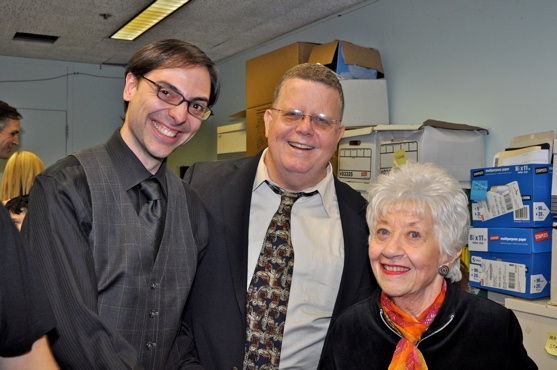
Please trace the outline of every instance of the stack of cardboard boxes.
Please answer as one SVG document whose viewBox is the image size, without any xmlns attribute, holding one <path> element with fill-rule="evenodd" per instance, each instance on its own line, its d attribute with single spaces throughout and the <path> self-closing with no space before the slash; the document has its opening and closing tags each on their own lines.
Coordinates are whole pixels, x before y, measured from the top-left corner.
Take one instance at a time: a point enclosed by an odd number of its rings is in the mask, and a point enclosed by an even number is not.
<svg viewBox="0 0 557 370">
<path fill-rule="evenodd" d="M 525 298 L 542 298 L 550 295 L 550 284 L 552 237 L 551 191 L 552 177 L 552 164 L 518 164 L 518 165 L 472 169 L 471 174 L 472 227 L 470 233 L 468 246 L 470 253 L 470 286 Z"/>
<path fill-rule="evenodd" d="M 323 64 L 339 74 L 345 97 L 345 110 L 343 120 L 345 125 L 383 124 L 389 124 L 388 115 L 387 88 L 379 52 L 374 49 L 360 46 L 344 41 L 336 40 L 326 44 L 299 42 L 281 48 L 251 59 L 246 62 L 246 135 L 247 139 L 246 156 L 254 155 L 267 146 L 263 116 L 266 110 L 270 108 L 276 86 L 284 73 L 295 65 L 306 62 Z M 369 111 L 373 111 L 371 118 L 374 122 L 370 122 Z"/>
</svg>

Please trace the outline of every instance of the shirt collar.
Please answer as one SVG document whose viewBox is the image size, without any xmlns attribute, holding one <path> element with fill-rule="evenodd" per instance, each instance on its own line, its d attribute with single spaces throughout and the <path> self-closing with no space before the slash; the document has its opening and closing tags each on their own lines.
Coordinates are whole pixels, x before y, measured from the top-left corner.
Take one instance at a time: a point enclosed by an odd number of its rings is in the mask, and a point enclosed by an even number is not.
<svg viewBox="0 0 557 370">
<path fill-rule="evenodd" d="M 314 186 L 303 190 L 303 192 L 309 193 L 317 190 L 322 201 L 324 208 L 330 217 L 333 213 L 334 201 L 336 201 L 336 194 L 334 184 L 334 178 L 332 172 L 332 167 L 330 162 L 327 167 L 327 173 L 324 179 Z M 271 183 L 275 184 L 270 178 L 264 160 L 268 150 L 267 147 L 262 154 L 258 165 L 256 174 L 253 185 L 252 191 L 256 191 L 261 185 L 267 181 Z"/>
<path fill-rule="evenodd" d="M 144 180 L 150 177 L 154 177 L 158 179 L 162 187 L 164 194 L 166 194 L 166 183 L 165 179 L 166 159 L 162 163 L 156 174 L 153 175 L 148 171 L 137 157 L 124 141 L 121 136 L 120 129 L 117 129 L 106 144 L 107 151 L 111 159 L 123 185 L 126 191 L 136 186 Z"/>
</svg>

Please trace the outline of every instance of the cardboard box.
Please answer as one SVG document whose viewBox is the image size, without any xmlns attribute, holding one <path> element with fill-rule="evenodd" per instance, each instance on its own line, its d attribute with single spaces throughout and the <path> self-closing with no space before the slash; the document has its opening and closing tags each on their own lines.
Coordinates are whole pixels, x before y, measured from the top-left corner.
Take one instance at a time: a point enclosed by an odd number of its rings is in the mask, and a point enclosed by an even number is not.
<svg viewBox="0 0 557 370">
<path fill-rule="evenodd" d="M 526 298 L 538 298 L 550 296 L 551 255 L 552 241 L 552 227 L 546 228 L 471 228 L 469 237 L 470 263 L 470 286 Z"/>
<path fill-rule="evenodd" d="M 552 226 L 553 220 L 550 209 L 551 205 L 551 195 L 552 165 L 544 164 L 525 164 L 521 165 L 481 168 L 471 170 L 471 179 L 472 185 L 470 197 L 472 202 L 472 221 L 474 227 L 545 227 Z"/>
<path fill-rule="evenodd" d="M 271 103 L 253 108 L 246 109 L 246 156 L 251 156 L 256 154 L 263 149 L 267 147 L 267 140 L 265 134 L 265 130 L 264 115 L 267 109 L 271 108 Z"/>
<path fill-rule="evenodd" d="M 408 160 L 419 162 L 433 162 L 448 170 L 461 184 L 465 188 L 470 188 L 470 169 L 484 163 L 484 136 L 488 131 L 480 127 L 429 120 L 420 125 L 380 125 L 364 128 L 347 129 L 339 143 L 339 179 L 348 183 L 358 190 L 366 189 L 370 182 L 375 180 L 378 174 L 387 172 L 395 165 L 401 164 Z"/>
<path fill-rule="evenodd" d="M 342 123 L 347 127 L 382 125 L 390 124 L 387 88 L 387 82 L 384 78 L 377 80 L 341 80 L 344 95 L 345 105 Z"/>
<path fill-rule="evenodd" d="M 380 173 L 388 172 L 394 165 L 403 163 L 407 160 L 412 160 L 423 163 L 432 162 L 444 168 L 459 181 L 463 188 L 470 188 L 470 169 L 485 165 L 484 142 L 484 136 L 489 132 L 485 129 L 480 127 L 433 120 L 427 120 L 421 125 L 398 125 L 378 126 L 374 129 L 379 132 L 377 139 L 379 143 L 378 162 Z"/>
<path fill-rule="evenodd" d="M 353 188 L 362 192 L 366 191 L 371 181 L 376 179 L 377 173 L 377 143 L 376 139 L 377 135 L 373 130 L 373 126 L 346 130 L 343 136 L 339 143 L 338 154 L 338 178 L 348 184 Z"/>
<path fill-rule="evenodd" d="M 259 56 L 246 61 L 246 105 L 247 109 L 271 103 L 273 98 L 275 88 L 285 72 L 295 65 L 307 62 L 310 56 L 310 52 L 317 43 L 297 42 Z"/>
<path fill-rule="evenodd" d="M 326 44 L 315 46 L 311 52 L 308 63 L 319 63 L 328 67 L 345 79 L 374 79 L 384 77 L 384 72 L 379 51 L 375 49 L 360 46 L 344 41 L 335 40 Z"/>
</svg>

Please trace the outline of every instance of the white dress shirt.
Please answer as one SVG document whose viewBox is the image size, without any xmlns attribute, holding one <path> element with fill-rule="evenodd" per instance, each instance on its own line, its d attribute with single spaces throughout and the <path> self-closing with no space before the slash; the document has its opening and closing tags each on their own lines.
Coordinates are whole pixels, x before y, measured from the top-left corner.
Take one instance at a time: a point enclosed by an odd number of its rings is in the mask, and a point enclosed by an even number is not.
<svg viewBox="0 0 557 370">
<path fill-rule="evenodd" d="M 328 164 L 326 177 L 313 188 L 304 189 L 304 193 L 317 190 L 319 194 L 298 199 L 293 206 L 291 214 L 291 237 L 295 255 L 295 261 L 281 352 L 280 369 L 301 369 L 305 370 L 316 369 L 332 314 L 339 288 L 344 262 L 344 242 L 338 203 L 330 164 Z M 270 181 L 264 160 L 267 150 L 265 150 L 259 163 L 253 187 L 250 216 L 248 262 L 248 289 L 270 221 L 280 203 L 280 195 L 273 192 L 264 181 Z"/>
</svg>

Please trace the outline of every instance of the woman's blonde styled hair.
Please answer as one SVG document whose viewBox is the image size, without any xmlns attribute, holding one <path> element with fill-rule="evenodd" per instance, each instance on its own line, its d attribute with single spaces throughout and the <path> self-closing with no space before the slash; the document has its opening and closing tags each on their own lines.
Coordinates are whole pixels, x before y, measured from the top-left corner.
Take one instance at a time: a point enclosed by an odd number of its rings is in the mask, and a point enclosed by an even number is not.
<svg viewBox="0 0 557 370">
<path fill-rule="evenodd" d="M 17 196 L 29 194 L 32 185 L 37 174 L 38 174 L 44 170 L 44 165 L 42 161 L 38 156 L 31 152 L 25 151 L 18 151 L 13 153 L 6 163 L 5 169 L 2 177 L 1 190 L 1 198 L 4 202 L 12 198 Z"/>
</svg>

